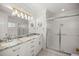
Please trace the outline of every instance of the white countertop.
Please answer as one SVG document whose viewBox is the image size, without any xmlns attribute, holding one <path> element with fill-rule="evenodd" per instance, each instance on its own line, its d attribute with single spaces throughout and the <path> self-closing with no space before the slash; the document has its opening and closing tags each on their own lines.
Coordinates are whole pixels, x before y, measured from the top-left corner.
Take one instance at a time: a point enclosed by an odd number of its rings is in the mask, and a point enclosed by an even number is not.
<svg viewBox="0 0 79 59">
<path fill-rule="evenodd" d="M 34 38 L 38 37 L 40 35 L 32 35 L 34 36 L 24 37 L 16 39 L 12 39 L 14 40 L 10 42 L 1 42 L 0 45 L 0 51 L 1 51 L 8 48 L 15 46 L 16 46 L 25 42 L 27 42 Z"/>
</svg>

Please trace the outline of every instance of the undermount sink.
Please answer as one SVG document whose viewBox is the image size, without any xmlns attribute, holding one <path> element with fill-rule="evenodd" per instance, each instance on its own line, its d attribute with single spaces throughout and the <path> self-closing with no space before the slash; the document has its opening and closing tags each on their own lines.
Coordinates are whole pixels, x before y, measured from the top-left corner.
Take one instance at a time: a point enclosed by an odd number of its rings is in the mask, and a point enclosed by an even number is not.
<svg viewBox="0 0 79 59">
<path fill-rule="evenodd" d="M 28 37 L 22 37 L 24 38 L 20 38 L 18 39 L 22 42 L 24 42 L 28 40 Z"/>
</svg>

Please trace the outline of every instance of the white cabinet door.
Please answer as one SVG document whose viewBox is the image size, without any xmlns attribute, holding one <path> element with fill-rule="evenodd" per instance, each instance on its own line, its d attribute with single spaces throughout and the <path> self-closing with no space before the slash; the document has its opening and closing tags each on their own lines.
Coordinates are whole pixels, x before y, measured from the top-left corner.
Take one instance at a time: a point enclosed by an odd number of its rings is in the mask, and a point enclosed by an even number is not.
<svg viewBox="0 0 79 59">
<path fill-rule="evenodd" d="M 39 42 L 39 50 L 41 50 L 43 45 L 42 46 L 43 41 L 42 43 L 42 38 L 41 34 L 38 38 Z"/>
<path fill-rule="evenodd" d="M 21 56 L 22 51 L 21 50 L 22 46 L 21 45 L 17 45 L 17 46 L 12 48 L 12 49 L 14 52 L 16 56 Z"/>
<path fill-rule="evenodd" d="M 22 51 L 19 51 L 21 47 L 22 46 L 19 45 L 12 47 L 4 50 L 0 52 L 0 55 L 7 56 L 19 56 L 19 53 Z"/>
<path fill-rule="evenodd" d="M 15 56 L 16 54 L 12 51 L 11 47 L 10 49 L 6 49 L 2 51 L 0 51 L 0 56 Z"/>
<path fill-rule="evenodd" d="M 35 45 L 34 50 L 35 55 L 37 55 L 40 50 L 39 39 L 40 38 L 36 38 L 34 41 L 34 47 Z"/>
<path fill-rule="evenodd" d="M 33 50 L 34 45 L 33 42 L 34 44 L 33 40 L 29 40 L 31 41 L 25 42 L 19 46 L 21 46 L 21 47 L 19 51 L 21 56 L 30 56 L 34 55 L 34 48 Z"/>
<path fill-rule="evenodd" d="M 20 51 L 19 51 L 21 56 L 31 56 L 31 52 L 29 51 L 31 51 L 30 47 L 30 43 L 27 42 L 22 44 L 21 45 Z"/>
</svg>

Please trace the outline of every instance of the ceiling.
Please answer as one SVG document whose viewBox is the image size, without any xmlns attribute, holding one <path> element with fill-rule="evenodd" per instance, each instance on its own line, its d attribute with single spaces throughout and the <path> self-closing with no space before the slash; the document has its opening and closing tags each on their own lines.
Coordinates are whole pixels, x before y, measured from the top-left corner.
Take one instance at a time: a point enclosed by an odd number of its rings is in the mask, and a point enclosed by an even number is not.
<svg viewBox="0 0 79 59">
<path fill-rule="evenodd" d="M 15 4 L 13 5 L 17 5 L 27 10 L 32 11 L 32 13 L 37 15 L 38 13 L 39 15 L 42 9 L 47 9 L 47 14 L 51 16 L 52 15 L 54 15 L 67 11 L 77 10 L 75 9 L 79 10 L 79 4 L 77 3 L 22 3 L 20 4 Z M 12 5 L 14 4 L 9 4 Z"/>
<path fill-rule="evenodd" d="M 32 9 L 30 10 L 36 11 L 33 13 L 37 12 L 35 13 L 40 13 L 42 9 L 47 9 L 47 16 L 48 14 L 51 18 L 53 15 L 56 15 L 60 13 L 68 11 L 79 10 L 79 3 L 29 3 L 25 5 L 30 5 L 28 6 Z"/>
<path fill-rule="evenodd" d="M 42 4 L 39 5 L 43 6 L 45 8 L 46 8 L 53 13 L 57 13 L 62 12 L 61 9 L 64 9 L 64 11 L 69 11 L 70 9 L 70 11 L 74 9 L 79 9 L 79 4 L 77 3 L 46 3 Z"/>
</svg>

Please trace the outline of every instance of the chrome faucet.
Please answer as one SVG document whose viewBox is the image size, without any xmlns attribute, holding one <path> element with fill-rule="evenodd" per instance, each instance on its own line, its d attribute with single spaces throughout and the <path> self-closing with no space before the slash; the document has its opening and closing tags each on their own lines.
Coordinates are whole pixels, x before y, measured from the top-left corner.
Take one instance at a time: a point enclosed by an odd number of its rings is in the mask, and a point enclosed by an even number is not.
<svg viewBox="0 0 79 59">
<path fill-rule="evenodd" d="M 7 42 L 11 41 L 11 35 L 5 34 L 4 41 Z"/>
</svg>

